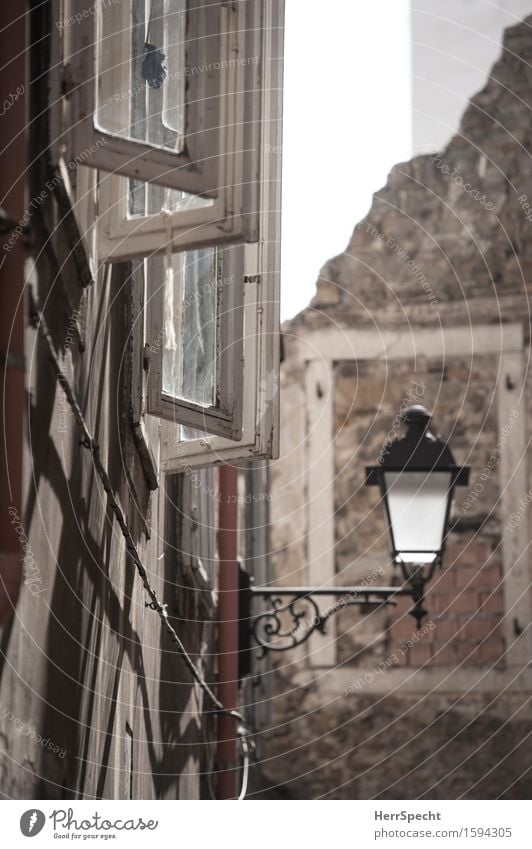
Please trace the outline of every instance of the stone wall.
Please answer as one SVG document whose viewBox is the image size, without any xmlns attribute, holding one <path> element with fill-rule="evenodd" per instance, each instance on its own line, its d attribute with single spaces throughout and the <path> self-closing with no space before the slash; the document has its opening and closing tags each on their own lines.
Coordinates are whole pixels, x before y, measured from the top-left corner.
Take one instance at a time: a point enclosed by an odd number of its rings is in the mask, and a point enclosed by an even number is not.
<svg viewBox="0 0 532 849">
<path fill-rule="evenodd" d="M 263 769 L 271 785 L 270 792 L 284 798 L 385 799 L 488 799 L 492 798 L 527 799 L 530 793 L 526 739 L 531 729 L 529 695 L 514 696 L 494 694 L 487 696 L 452 694 L 385 694 L 378 698 L 352 694 L 326 710 L 317 688 L 312 687 L 282 696 L 276 708 L 276 716 L 280 724 L 272 737 Z"/>
</svg>

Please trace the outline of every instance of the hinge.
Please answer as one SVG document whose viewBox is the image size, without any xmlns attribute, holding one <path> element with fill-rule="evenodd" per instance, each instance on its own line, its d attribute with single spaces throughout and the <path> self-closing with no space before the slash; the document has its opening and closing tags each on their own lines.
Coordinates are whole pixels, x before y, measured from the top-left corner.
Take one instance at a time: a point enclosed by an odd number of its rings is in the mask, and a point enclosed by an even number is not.
<svg viewBox="0 0 532 849">
<path fill-rule="evenodd" d="M 71 65 L 67 63 L 68 64 L 63 65 L 61 71 L 61 92 L 62 96 L 68 97 L 72 91 L 76 86 L 72 76 L 72 70 Z"/>
<path fill-rule="evenodd" d="M 143 370 L 148 373 L 150 366 L 150 348 L 149 343 L 145 343 L 144 347 L 143 356 Z"/>
<path fill-rule="evenodd" d="M 232 208 L 228 206 L 226 210 L 225 216 L 223 220 L 216 225 L 224 232 L 230 232 L 234 226 L 234 213 Z"/>
<path fill-rule="evenodd" d="M 253 243 L 246 243 L 245 247 L 244 264 L 244 283 L 251 284 L 260 284 L 261 280 L 261 276 L 259 272 L 260 267 L 259 262 L 260 258 L 258 241 Z"/>
</svg>

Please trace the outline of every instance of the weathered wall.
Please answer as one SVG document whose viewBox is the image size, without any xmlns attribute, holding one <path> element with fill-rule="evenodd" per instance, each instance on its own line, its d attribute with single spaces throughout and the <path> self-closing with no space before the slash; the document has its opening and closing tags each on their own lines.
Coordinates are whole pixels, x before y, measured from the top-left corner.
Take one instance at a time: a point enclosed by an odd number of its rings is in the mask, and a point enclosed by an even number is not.
<svg viewBox="0 0 532 849">
<path fill-rule="evenodd" d="M 25 501 L 23 515 L 13 517 L 25 546 L 25 578 L 16 612 L 0 634 L 0 795 L 6 798 L 197 798 L 211 794 L 201 773 L 212 772 L 212 715 L 202 714 L 203 698 L 160 625 L 158 614 L 146 606 L 146 596 L 132 562 L 126 556 L 123 538 L 89 451 L 80 445 L 80 434 L 62 389 L 57 385 L 43 340 L 28 323 L 26 350 L 27 380 L 27 427 L 25 451 Z M 32 171 L 28 189 L 34 263 L 29 276 L 50 327 L 54 345 L 92 434 L 99 441 L 100 455 L 152 583 L 168 610 L 170 619 L 209 681 L 213 681 L 214 551 L 216 503 L 212 497 L 199 507 L 189 479 L 169 480 L 154 491 L 133 436 L 132 319 L 134 283 L 128 265 L 100 269 L 94 284 L 83 288 L 81 271 L 69 221 L 62 218 L 54 191 L 46 187 L 48 131 L 46 117 L 49 40 L 41 36 L 51 30 L 49 5 L 41 3 L 33 17 L 33 42 L 40 46 L 32 54 L 32 114 L 41 116 L 31 124 Z M 203 493 L 215 491 L 212 471 L 197 472 Z M 205 543 L 197 540 L 202 523 L 213 530 Z M 197 558 L 201 558 L 207 574 L 198 575 Z"/>
<path fill-rule="evenodd" d="M 202 697 L 191 687 L 189 674 L 161 630 L 158 615 L 145 607 L 146 597 L 131 561 L 126 561 L 123 538 L 88 451 L 79 444 L 79 434 L 62 391 L 57 386 L 43 346 L 34 331 L 28 331 L 29 369 L 25 512 L 20 520 L 34 559 L 26 562 L 26 580 L 13 623 L 4 630 L 0 700 L 2 792 L 10 798 L 58 798 L 87 797 L 132 798 L 199 797 L 199 769 L 205 766 L 205 738 L 212 733 L 200 716 Z M 85 418 L 100 442 L 101 459 L 107 467 L 153 583 L 193 655 L 197 657 L 211 645 L 208 627 L 201 622 L 213 615 L 212 603 L 199 609 L 197 598 L 207 594 L 195 592 L 177 546 L 162 561 L 165 505 L 164 492 L 157 491 L 150 496 L 129 430 L 128 406 L 121 401 L 127 382 L 121 363 L 125 348 L 126 288 L 120 288 L 120 276 L 99 279 L 82 306 L 85 351 L 65 352 L 64 364 L 82 401 Z M 60 306 L 57 292 L 62 286 L 55 278 L 46 311 L 54 322 L 57 351 L 62 351 L 67 314 Z M 42 301 L 52 279 L 44 261 L 37 270 Z M 42 746 L 35 733 L 61 749 L 57 754 Z M 187 500 L 178 503 L 187 512 Z"/>
<path fill-rule="evenodd" d="M 389 429 L 395 434 L 401 409 L 416 401 L 433 409 L 436 429 L 450 439 L 457 461 L 471 466 L 471 484 L 457 494 L 452 533 L 443 571 L 436 576 L 427 599 L 429 615 L 419 634 L 404 602 L 392 611 L 358 615 L 353 608 L 341 611 L 326 637 L 315 637 L 291 655 L 278 655 L 273 729 L 262 767 L 273 793 L 302 798 L 328 796 L 337 798 L 414 797 L 526 798 L 531 791 L 526 736 L 532 730 L 529 627 L 531 612 L 528 534 L 530 406 L 529 294 L 531 261 L 532 136 L 530 132 L 532 39 L 529 21 L 506 32 L 503 52 L 487 84 L 466 109 L 459 132 L 444 151 L 395 166 L 365 220 L 356 227 L 345 253 L 325 264 L 311 306 L 285 327 L 285 362 L 283 366 L 281 459 L 272 469 L 275 572 L 284 583 L 390 583 L 383 515 L 375 493 L 363 486 L 365 464 L 374 464 Z"/>
<path fill-rule="evenodd" d="M 314 686 L 279 699 L 275 713 L 280 723 L 271 741 L 263 768 L 277 795 L 285 798 L 392 799 L 529 798 L 530 781 L 526 773 L 529 765 L 525 739 L 531 728 L 529 695 L 512 697 L 451 694 L 387 694 L 378 698 L 350 696 L 327 707 Z"/>
</svg>

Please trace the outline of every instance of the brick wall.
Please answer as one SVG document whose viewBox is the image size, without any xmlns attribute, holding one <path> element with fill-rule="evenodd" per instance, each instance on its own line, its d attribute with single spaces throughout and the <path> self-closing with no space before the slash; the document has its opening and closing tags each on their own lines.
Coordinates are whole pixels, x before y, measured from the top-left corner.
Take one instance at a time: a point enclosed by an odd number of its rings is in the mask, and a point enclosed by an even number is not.
<svg viewBox="0 0 532 849">
<path fill-rule="evenodd" d="M 412 604 L 409 599 L 401 598 L 391 617 L 389 640 L 390 652 L 398 657 L 401 665 L 412 667 L 470 665 L 505 668 L 505 643 L 501 625 L 503 612 L 502 574 L 500 565 L 493 562 L 493 554 L 488 544 L 471 541 L 464 544 L 451 543 L 446 554 L 446 567 L 436 575 L 427 592 L 425 605 L 429 612 L 420 629 L 416 629 L 415 620 L 408 614 Z"/>
</svg>

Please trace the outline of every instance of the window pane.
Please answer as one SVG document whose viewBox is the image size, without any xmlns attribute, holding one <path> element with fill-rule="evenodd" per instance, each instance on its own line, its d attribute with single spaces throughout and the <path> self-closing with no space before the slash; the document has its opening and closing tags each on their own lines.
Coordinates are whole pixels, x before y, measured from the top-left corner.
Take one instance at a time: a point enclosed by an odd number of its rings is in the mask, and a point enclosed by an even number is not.
<svg viewBox="0 0 532 849">
<path fill-rule="evenodd" d="M 162 379 L 163 394 L 211 407 L 216 403 L 217 327 L 218 281 L 216 248 L 206 248 L 174 255 L 173 260 L 173 275 L 166 275 L 164 287 L 164 337 Z"/>
<path fill-rule="evenodd" d="M 202 208 L 211 206 L 215 202 L 211 199 L 207 199 L 178 190 L 168 189 L 154 184 L 150 184 L 130 178 L 129 183 L 128 206 L 128 218 L 142 217 L 159 214 L 163 210 L 175 213 L 197 208 Z"/>
<path fill-rule="evenodd" d="M 98 4 L 97 99 L 96 123 L 102 130 L 172 150 L 178 150 L 182 147 L 185 125 L 185 67 L 186 59 L 185 40 L 186 0 L 124 0 L 120 3 Z"/>
<path fill-rule="evenodd" d="M 440 550 L 443 536 L 449 490 L 451 485 L 451 474 L 447 472 L 406 472 L 385 472 L 385 483 L 388 496 L 388 504 L 396 548 L 401 554 L 404 562 L 429 563 L 435 559 L 436 553 Z"/>
<path fill-rule="evenodd" d="M 185 39 L 186 35 L 185 20 L 185 0 L 164 0 L 164 42 L 167 47 L 167 78 L 168 82 L 163 89 L 163 107 L 162 122 L 164 127 L 178 136 L 184 135 L 185 121 Z"/>
<path fill-rule="evenodd" d="M 179 438 L 181 442 L 192 441 L 207 438 L 212 435 L 205 431 L 200 430 L 184 425 L 180 425 L 180 434 Z"/>
</svg>

